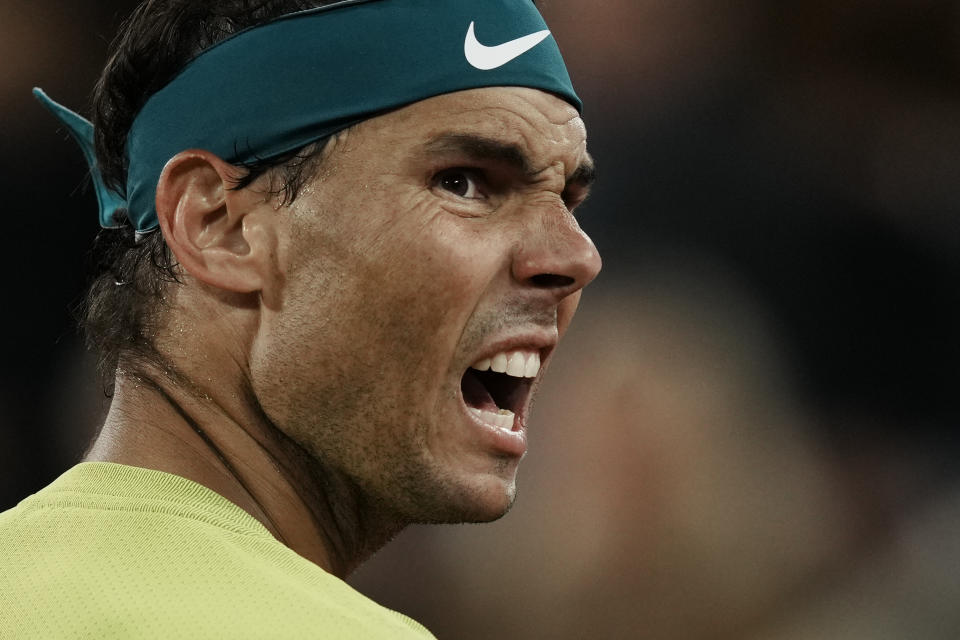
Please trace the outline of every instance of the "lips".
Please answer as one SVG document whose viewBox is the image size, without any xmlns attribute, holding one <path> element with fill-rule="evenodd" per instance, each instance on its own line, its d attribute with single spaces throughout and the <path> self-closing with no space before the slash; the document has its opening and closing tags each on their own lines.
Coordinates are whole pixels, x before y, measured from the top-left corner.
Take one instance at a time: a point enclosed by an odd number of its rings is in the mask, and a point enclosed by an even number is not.
<svg viewBox="0 0 960 640">
<path fill-rule="evenodd" d="M 503 351 L 477 361 L 463 375 L 461 386 L 464 402 L 477 419 L 486 424 L 505 430 L 517 431 L 521 429 L 533 381 L 539 373 L 541 366 L 540 352 L 533 349 L 515 349 Z"/>
</svg>

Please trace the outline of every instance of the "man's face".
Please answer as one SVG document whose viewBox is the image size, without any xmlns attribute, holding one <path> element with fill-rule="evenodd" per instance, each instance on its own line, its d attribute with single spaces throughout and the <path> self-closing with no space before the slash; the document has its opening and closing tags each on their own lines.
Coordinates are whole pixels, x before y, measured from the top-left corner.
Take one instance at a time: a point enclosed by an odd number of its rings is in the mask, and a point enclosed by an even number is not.
<svg viewBox="0 0 960 640">
<path fill-rule="evenodd" d="M 526 427 L 530 400 L 558 338 L 565 331 L 576 308 L 580 289 L 600 271 L 599 255 L 570 212 L 585 196 L 592 175 L 583 122 L 569 104 L 542 91 L 520 88 L 486 88 L 439 96 L 362 123 L 337 139 L 315 179 L 281 217 L 279 261 L 284 291 L 277 309 L 264 309 L 251 364 L 254 392 L 271 421 L 326 467 L 345 475 L 372 501 L 409 521 L 485 521 L 501 516 L 514 501 L 516 469 L 526 450 Z M 508 373 L 477 372 L 486 363 Z"/>
</svg>

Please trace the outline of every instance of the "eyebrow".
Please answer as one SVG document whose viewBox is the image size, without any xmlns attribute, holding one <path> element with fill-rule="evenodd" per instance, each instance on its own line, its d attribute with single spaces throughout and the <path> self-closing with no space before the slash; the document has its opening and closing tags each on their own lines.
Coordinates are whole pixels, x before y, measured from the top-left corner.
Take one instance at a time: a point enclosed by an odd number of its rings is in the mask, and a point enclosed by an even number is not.
<svg viewBox="0 0 960 640">
<path fill-rule="evenodd" d="M 462 154 L 476 160 L 501 162 L 515 168 L 527 177 L 534 177 L 544 170 L 536 168 L 527 153 L 518 145 L 493 138 L 473 134 L 453 133 L 444 133 L 433 138 L 424 145 L 424 149 L 430 153 Z M 566 182 L 566 186 L 577 185 L 588 189 L 596 181 L 596 169 L 594 159 L 588 154 Z"/>
</svg>

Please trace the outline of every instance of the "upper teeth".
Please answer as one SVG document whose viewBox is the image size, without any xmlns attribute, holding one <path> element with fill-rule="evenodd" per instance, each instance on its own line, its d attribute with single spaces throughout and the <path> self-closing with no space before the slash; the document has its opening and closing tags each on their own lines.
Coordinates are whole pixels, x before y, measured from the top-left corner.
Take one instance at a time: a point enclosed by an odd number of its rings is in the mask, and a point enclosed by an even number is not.
<svg viewBox="0 0 960 640">
<path fill-rule="evenodd" d="M 502 352 L 473 364 L 471 368 L 481 371 L 491 370 L 495 372 L 504 373 L 512 377 L 531 378 L 536 377 L 540 369 L 540 356 L 538 351 L 517 350 L 513 351 Z"/>
</svg>

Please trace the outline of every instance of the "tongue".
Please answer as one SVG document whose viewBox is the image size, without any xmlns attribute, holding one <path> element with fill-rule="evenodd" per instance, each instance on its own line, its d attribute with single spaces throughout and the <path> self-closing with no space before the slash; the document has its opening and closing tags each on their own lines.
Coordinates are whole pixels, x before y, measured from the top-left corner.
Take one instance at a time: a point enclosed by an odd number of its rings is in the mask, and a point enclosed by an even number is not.
<svg viewBox="0 0 960 640">
<path fill-rule="evenodd" d="M 494 412 L 498 411 L 498 407 L 487 389 L 476 374 L 473 369 L 468 369 L 462 379 L 461 385 L 463 397 L 468 407 Z"/>
</svg>

